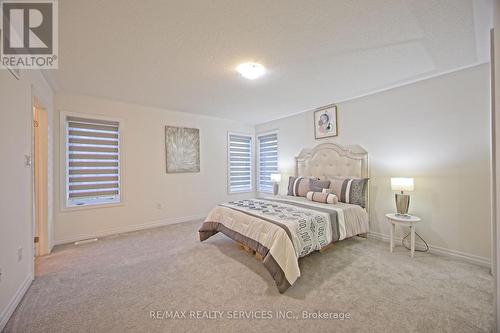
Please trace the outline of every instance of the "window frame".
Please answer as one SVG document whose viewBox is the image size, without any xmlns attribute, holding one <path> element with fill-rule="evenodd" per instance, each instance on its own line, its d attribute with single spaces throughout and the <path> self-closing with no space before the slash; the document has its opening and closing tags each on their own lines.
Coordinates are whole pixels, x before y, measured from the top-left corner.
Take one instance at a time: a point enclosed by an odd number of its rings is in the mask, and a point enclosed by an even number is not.
<svg viewBox="0 0 500 333">
<path fill-rule="evenodd" d="M 235 132 L 227 132 L 226 144 L 227 156 L 227 175 L 226 179 L 227 183 L 227 193 L 230 195 L 249 193 L 253 193 L 255 189 L 254 170 L 254 165 L 255 147 L 254 149 L 255 136 L 249 133 Z M 250 189 L 246 190 L 241 190 L 233 191 L 231 190 L 230 177 L 231 170 L 230 159 L 230 135 L 249 137 L 250 139 Z"/>
<path fill-rule="evenodd" d="M 111 117 L 98 114 L 79 112 L 66 111 L 60 110 L 60 147 L 59 151 L 60 167 L 60 188 L 59 192 L 60 206 L 60 212 L 70 211 L 94 209 L 123 206 L 125 200 L 124 173 L 124 138 L 124 120 L 118 117 Z M 69 205 L 67 197 L 69 184 L 68 183 L 68 139 L 67 135 L 68 131 L 67 117 L 78 117 L 98 120 L 118 122 L 119 130 L 118 134 L 119 138 L 118 142 L 119 152 L 118 156 L 119 170 L 118 184 L 119 184 L 119 200 L 97 201 L 82 205 Z"/>
<path fill-rule="evenodd" d="M 266 136 L 274 134 L 276 134 L 277 140 L 277 160 L 278 164 L 276 173 L 280 173 L 279 168 L 279 154 L 280 156 L 279 147 L 279 132 L 276 128 L 276 130 L 272 130 L 264 132 L 258 133 L 256 133 L 256 181 L 257 183 L 256 188 L 258 193 L 273 194 L 273 190 L 272 189 L 269 191 L 265 191 L 261 190 L 260 185 L 260 142 L 259 137 Z"/>
</svg>

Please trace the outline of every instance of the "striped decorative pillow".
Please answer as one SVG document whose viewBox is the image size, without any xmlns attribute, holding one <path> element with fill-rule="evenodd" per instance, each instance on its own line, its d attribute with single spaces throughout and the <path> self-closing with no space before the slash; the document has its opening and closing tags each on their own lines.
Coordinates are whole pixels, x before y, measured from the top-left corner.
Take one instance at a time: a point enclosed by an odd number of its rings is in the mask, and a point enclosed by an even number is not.
<svg viewBox="0 0 500 333">
<path fill-rule="evenodd" d="M 335 194 L 310 191 L 309 191 L 306 196 L 307 199 L 311 201 L 317 202 L 330 204 L 334 204 L 338 203 L 338 199 L 336 195 Z"/>
<path fill-rule="evenodd" d="M 309 179 L 308 179 L 301 177 L 289 177 L 288 192 L 287 194 L 291 196 L 300 196 L 305 197 L 307 193 L 309 190 Z"/>
<path fill-rule="evenodd" d="M 287 194 L 291 196 L 295 196 L 306 197 L 307 192 L 312 191 L 320 192 L 324 188 L 328 188 L 330 185 L 330 181 L 321 180 L 317 179 L 310 178 L 296 177 L 289 177 L 288 190 Z"/>
<path fill-rule="evenodd" d="M 335 178 L 331 180 L 330 187 L 331 191 L 337 196 L 340 202 L 355 204 L 365 208 L 366 204 L 366 193 L 368 181 L 368 178 Z"/>
</svg>

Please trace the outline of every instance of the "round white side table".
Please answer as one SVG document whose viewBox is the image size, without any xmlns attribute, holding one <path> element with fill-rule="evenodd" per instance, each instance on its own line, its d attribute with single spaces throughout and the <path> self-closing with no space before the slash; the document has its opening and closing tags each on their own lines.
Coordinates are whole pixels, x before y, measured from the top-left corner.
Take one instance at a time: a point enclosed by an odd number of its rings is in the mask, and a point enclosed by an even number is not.
<svg viewBox="0 0 500 333">
<path fill-rule="evenodd" d="M 422 220 L 419 217 L 410 215 L 403 216 L 395 213 L 389 213 L 385 215 L 387 219 L 390 224 L 390 252 L 392 253 L 394 248 L 394 244 L 395 230 L 396 224 L 411 228 L 410 229 L 411 237 L 411 257 L 414 257 L 415 247 L 415 225 Z"/>
</svg>

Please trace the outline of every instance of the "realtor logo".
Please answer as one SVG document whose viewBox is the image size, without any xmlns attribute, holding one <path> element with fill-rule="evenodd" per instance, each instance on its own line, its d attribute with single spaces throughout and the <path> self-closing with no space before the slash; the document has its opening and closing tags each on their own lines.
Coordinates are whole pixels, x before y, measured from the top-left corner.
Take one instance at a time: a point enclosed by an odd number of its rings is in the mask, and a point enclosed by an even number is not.
<svg viewBox="0 0 500 333">
<path fill-rule="evenodd" d="M 58 36 L 57 32 L 58 26 L 58 5 L 57 0 L 33 0 L 29 1 L 7 0 L 1 1 L 1 37 L 0 60 L 0 69 L 54 69 L 58 67 Z"/>
</svg>

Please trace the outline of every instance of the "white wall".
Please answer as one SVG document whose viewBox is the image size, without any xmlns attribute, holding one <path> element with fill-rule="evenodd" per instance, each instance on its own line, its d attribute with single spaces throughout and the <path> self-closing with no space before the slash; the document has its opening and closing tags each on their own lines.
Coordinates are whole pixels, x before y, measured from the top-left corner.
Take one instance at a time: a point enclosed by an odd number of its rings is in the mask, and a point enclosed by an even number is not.
<svg viewBox="0 0 500 333">
<path fill-rule="evenodd" d="M 156 225 L 203 217 L 218 203 L 236 198 L 251 197 L 255 193 L 235 195 L 227 195 L 227 150 L 227 131 L 254 134 L 254 127 L 245 125 L 232 121 L 142 106 L 83 96 L 58 94 L 56 98 L 56 106 L 57 110 L 94 114 L 120 118 L 124 121 L 121 135 L 124 141 L 121 149 L 123 156 L 123 206 L 69 211 L 61 211 L 60 197 L 65 195 L 60 189 L 61 173 L 59 115 L 55 117 L 54 124 L 56 128 L 55 149 L 56 158 L 55 167 L 55 243 L 61 243 Z M 165 125 L 193 127 L 200 129 L 201 173 L 167 174 L 165 164 Z M 164 205 L 162 209 L 158 209 L 158 204 Z"/>
<path fill-rule="evenodd" d="M 16 80 L 7 70 L 0 70 L 0 154 L 1 158 L 0 169 L 0 224 L 0 267 L 2 271 L 0 286 L 0 332 L 31 281 L 33 272 L 33 208 L 32 169 L 24 166 L 24 156 L 32 153 L 32 84 L 37 95 L 48 112 L 49 122 L 53 115 L 53 93 L 40 73 L 35 71 L 22 71 L 21 80 Z M 51 231 L 52 201 L 52 192 L 49 192 L 49 227 Z M 51 165 L 52 156 L 49 156 L 49 183 L 52 182 Z M 18 251 L 21 247 L 23 254 L 22 260 L 18 262 Z M 49 146 L 52 146 L 51 136 L 49 127 Z"/>
<path fill-rule="evenodd" d="M 307 112 L 256 126 L 256 133 L 279 129 L 279 162 L 281 173 L 294 174 L 294 158 L 304 146 L 310 148 L 322 142 L 330 141 L 342 144 L 361 144 L 369 153 L 371 172 L 371 197 L 370 228 L 373 232 L 387 235 L 389 231 L 384 215 L 395 210 L 394 195 L 390 189 L 390 176 L 414 176 L 416 190 L 411 195 L 410 212 L 423 218 L 416 230 L 432 245 L 477 256 L 479 260 L 489 261 L 491 240 L 490 210 L 489 135 L 490 130 L 489 111 L 489 65 L 486 64 L 338 104 L 339 136 L 332 139 L 314 140 L 313 113 Z M 286 187 L 284 181 L 281 188 Z"/>
</svg>

